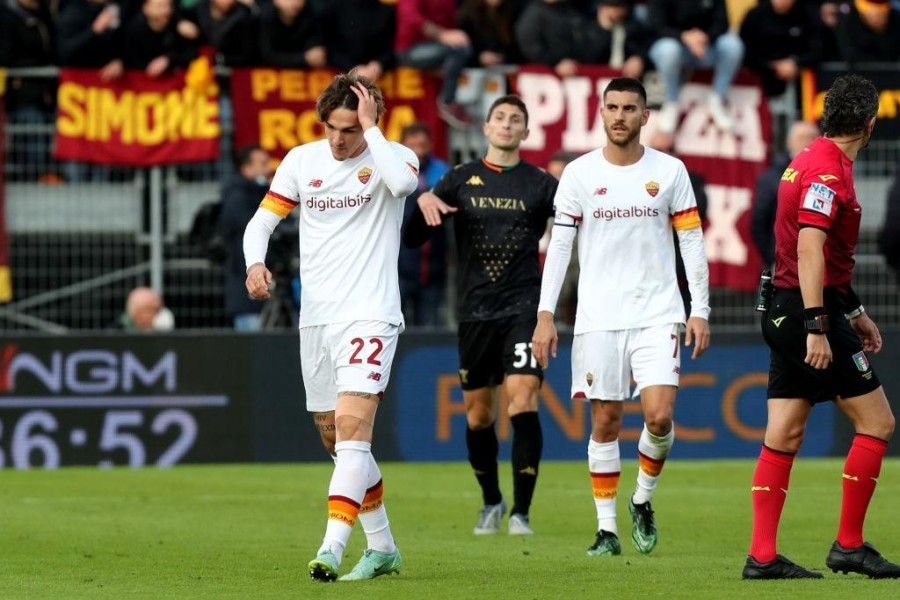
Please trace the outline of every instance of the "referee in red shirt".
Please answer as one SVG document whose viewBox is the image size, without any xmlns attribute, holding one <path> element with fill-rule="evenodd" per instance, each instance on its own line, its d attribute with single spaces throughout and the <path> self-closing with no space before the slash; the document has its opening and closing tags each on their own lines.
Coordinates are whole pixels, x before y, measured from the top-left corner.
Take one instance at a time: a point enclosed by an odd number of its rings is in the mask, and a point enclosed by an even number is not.
<svg viewBox="0 0 900 600">
<path fill-rule="evenodd" d="M 881 351 L 882 336 L 851 287 L 854 254 L 863 210 L 857 201 L 852 174 L 853 161 L 871 137 L 878 109 L 878 92 L 870 81 L 853 74 L 837 78 L 826 95 L 822 125 L 824 133 L 795 157 L 781 177 L 775 228 L 776 248 L 774 291 L 762 324 L 762 333 L 771 350 L 768 390 L 768 416 L 765 439 L 752 479 L 753 529 L 750 550 L 743 571 L 743 579 L 821 578 L 823 574 L 800 567 L 776 552 L 776 535 L 789 484 L 791 466 L 802 442 L 808 417 L 815 403 L 832 401 L 850 418 L 856 433 L 843 468 L 843 495 L 838 533 L 824 563 L 834 572 L 857 572 L 873 578 L 900 578 L 900 567 L 884 559 L 863 537 L 863 523 L 896 421 L 879 380 L 870 365 L 865 353 Z"/>
</svg>

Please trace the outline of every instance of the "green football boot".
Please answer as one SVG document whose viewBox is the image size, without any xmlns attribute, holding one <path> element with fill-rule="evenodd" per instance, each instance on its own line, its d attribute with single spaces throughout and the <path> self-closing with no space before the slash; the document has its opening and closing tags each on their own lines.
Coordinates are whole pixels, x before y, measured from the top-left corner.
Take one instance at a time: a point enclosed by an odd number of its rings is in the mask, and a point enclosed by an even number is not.
<svg viewBox="0 0 900 600">
<path fill-rule="evenodd" d="M 350 572 L 341 577 L 339 581 L 353 581 L 373 579 L 379 576 L 392 573 L 399 573 L 399 569 L 402 564 L 402 559 L 398 548 L 391 552 L 382 552 L 370 549 L 365 550 L 361 558 Z"/>
<path fill-rule="evenodd" d="M 317 581 L 326 582 L 332 582 L 337 579 L 339 566 L 336 558 L 330 550 L 324 550 L 317 555 L 314 559 L 309 562 L 308 567 L 310 578 Z"/>
<path fill-rule="evenodd" d="M 616 556 L 621 554 L 621 546 L 617 535 L 611 532 L 602 530 L 597 532 L 595 542 L 587 551 L 588 556 L 604 557 L 609 556 Z"/>
<path fill-rule="evenodd" d="M 629 511 L 632 518 L 632 538 L 635 548 L 640 552 L 644 554 L 648 554 L 653 550 L 657 543 L 658 539 L 657 529 L 655 523 L 654 514 L 649 501 L 641 504 L 635 504 L 631 499 L 629 502 Z"/>
</svg>

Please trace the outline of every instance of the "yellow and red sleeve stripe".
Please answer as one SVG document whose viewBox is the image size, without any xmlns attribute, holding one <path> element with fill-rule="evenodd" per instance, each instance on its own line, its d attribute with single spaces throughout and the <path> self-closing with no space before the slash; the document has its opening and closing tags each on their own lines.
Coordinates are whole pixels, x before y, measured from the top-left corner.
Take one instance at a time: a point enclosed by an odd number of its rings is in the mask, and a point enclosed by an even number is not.
<svg viewBox="0 0 900 600">
<path fill-rule="evenodd" d="M 355 524 L 356 519 L 360 509 L 360 505 L 351 499 L 343 496 L 334 495 L 328 497 L 328 520 L 333 520 L 342 522 L 351 527 Z"/>
<path fill-rule="evenodd" d="M 654 459 L 640 452 L 638 452 L 640 469 L 649 476 L 654 477 L 658 477 L 664 465 L 665 459 Z"/>
<path fill-rule="evenodd" d="M 383 503 L 383 483 L 381 479 L 375 485 L 367 490 L 361 506 L 359 512 L 364 513 L 371 512 L 381 507 Z"/>
<path fill-rule="evenodd" d="M 260 204 L 260 208 L 265 209 L 275 214 L 281 218 L 285 218 L 299 203 L 291 200 L 272 191 L 268 191 L 266 195 Z"/>
<path fill-rule="evenodd" d="M 688 209 L 674 213 L 671 217 L 671 222 L 676 230 L 684 230 L 696 228 L 701 226 L 701 222 L 698 210 L 695 206 Z"/>
<path fill-rule="evenodd" d="M 591 477 L 594 499 L 612 499 L 616 498 L 618 482 L 620 477 L 620 472 L 610 473 L 598 473 L 590 472 Z"/>
</svg>

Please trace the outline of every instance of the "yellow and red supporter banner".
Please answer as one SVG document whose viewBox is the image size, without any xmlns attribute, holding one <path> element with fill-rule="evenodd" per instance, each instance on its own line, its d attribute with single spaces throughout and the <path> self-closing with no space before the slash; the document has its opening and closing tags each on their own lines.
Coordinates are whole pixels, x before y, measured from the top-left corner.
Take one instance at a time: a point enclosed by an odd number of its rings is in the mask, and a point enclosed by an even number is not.
<svg viewBox="0 0 900 600">
<path fill-rule="evenodd" d="M 768 150 L 771 137 L 771 119 L 766 98 L 757 80 L 742 70 L 729 90 L 727 101 L 735 122 L 735 133 L 722 134 L 713 124 L 706 105 L 711 91 L 709 72 L 699 72 L 683 85 L 680 93 L 681 119 L 674 137 L 674 152 L 690 170 L 698 172 L 705 178 L 708 204 L 704 233 L 709 264 L 711 285 L 741 291 L 754 291 L 757 285 L 762 261 L 751 239 L 750 226 L 755 180 L 768 164 Z M 575 76 L 561 78 L 547 67 L 524 65 L 516 76 L 515 87 L 529 108 L 529 136 L 521 146 L 523 159 L 543 167 L 554 152 L 561 150 L 582 153 L 604 146 L 606 141 L 600 110 L 602 93 L 610 79 L 621 75 L 619 71 L 600 66 L 581 66 Z M 648 144 L 656 132 L 655 109 L 641 135 L 641 143 Z"/>
<path fill-rule="evenodd" d="M 6 72 L 5 68 L 0 68 L 0 303 L 12 300 L 12 290 L 9 266 L 8 242 L 6 237 L 5 214 L 5 119 L 5 100 Z"/>
<path fill-rule="evenodd" d="M 234 147 L 238 149 L 248 145 L 258 144 L 279 161 L 295 146 L 322 139 L 325 133 L 315 110 L 316 100 L 332 81 L 337 72 L 325 69 L 297 70 L 269 68 L 232 69 L 231 90 L 234 112 Z M 403 127 L 417 121 L 425 122 L 431 130 L 435 154 L 442 156 L 446 147 L 446 128 L 437 115 L 436 102 L 439 81 L 432 75 L 408 68 L 398 68 L 383 75 L 377 82 L 385 97 L 386 111 L 379 124 L 388 140 L 399 141 Z"/>
<path fill-rule="evenodd" d="M 61 69 L 59 81 L 55 155 L 58 159 L 127 166 L 142 167 L 188 162 L 218 160 L 221 129 L 219 119 L 218 90 L 215 85 L 191 86 L 186 83 L 184 73 L 152 79 L 139 71 L 129 71 L 119 80 L 106 82 L 101 79 L 97 70 Z"/>
</svg>

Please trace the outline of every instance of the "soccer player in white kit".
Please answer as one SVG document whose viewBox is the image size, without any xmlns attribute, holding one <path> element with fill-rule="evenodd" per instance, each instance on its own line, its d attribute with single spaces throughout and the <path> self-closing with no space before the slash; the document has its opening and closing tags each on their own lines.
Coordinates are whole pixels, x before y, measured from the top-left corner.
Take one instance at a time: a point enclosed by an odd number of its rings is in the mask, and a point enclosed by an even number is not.
<svg viewBox="0 0 900 600">
<path fill-rule="evenodd" d="M 252 298 L 268 299 L 272 276 L 264 263 L 269 238 L 277 223 L 299 205 L 300 278 L 302 285 L 299 323 L 302 372 L 308 406 L 326 447 L 334 457 L 335 467 L 328 491 L 328 520 L 323 543 L 308 567 L 312 579 L 329 582 L 337 579 L 343 552 L 357 517 L 367 535 L 368 547 L 355 567 L 340 580 L 360 580 L 398 571 L 402 561 L 392 535 L 384 506 L 381 474 L 370 449 L 376 411 L 388 382 L 398 336 L 403 327 L 398 280 L 398 257 L 404 200 L 417 187 L 418 160 L 414 153 L 402 145 L 387 141 L 376 124 L 384 112 L 383 94 L 371 81 L 352 72 L 337 76 L 318 99 L 316 109 L 327 139 L 292 148 L 277 170 L 270 189 L 244 233 L 244 254 L 248 266 L 246 285 Z"/>
<path fill-rule="evenodd" d="M 674 441 L 673 412 L 680 371 L 680 333 L 686 319 L 676 277 L 673 230 L 677 231 L 692 298 L 690 318 L 686 322 L 685 345 L 694 344 L 692 359 L 700 356 L 709 346 L 708 268 L 703 243 L 701 225 L 687 171 L 681 160 L 639 144 L 640 131 L 649 118 L 644 87 L 636 79 L 615 78 L 605 88 L 601 112 L 608 144 L 571 162 L 564 170 L 555 199 L 555 221 L 543 274 L 537 326 L 533 338 L 533 354 L 545 369 L 559 342 L 553 317 L 577 229 L 579 234 L 578 257 L 581 265 L 572 355 L 572 396 L 591 403 L 592 432 L 588 447 L 588 461 L 598 519 L 597 537 L 587 553 L 592 556 L 608 556 L 621 554 L 616 523 L 616 496 L 620 471 L 619 432 L 621 428 L 624 401 L 630 398 L 630 379 L 633 375 L 639 393 L 645 423 L 638 445 L 640 463 L 636 489 L 629 502 L 634 546 L 642 553 L 650 553 L 657 543 L 657 530 L 650 502 L 665 460 Z"/>
</svg>

